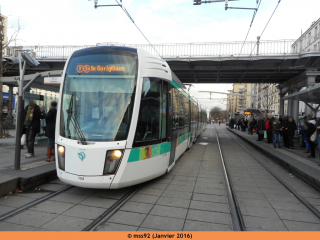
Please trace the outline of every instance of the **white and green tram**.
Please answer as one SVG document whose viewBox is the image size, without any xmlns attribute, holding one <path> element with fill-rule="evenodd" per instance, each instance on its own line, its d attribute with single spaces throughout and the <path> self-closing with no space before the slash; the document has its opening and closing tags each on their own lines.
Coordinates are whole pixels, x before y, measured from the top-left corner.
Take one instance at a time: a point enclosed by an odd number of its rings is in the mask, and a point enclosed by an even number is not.
<svg viewBox="0 0 320 240">
<path fill-rule="evenodd" d="M 141 183 L 160 176 L 171 170 L 177 160 L 195 141 L 198 136 L 205 128 L 207 120 L 207 115 L 197 102 L 184 91 L 185 87 L 170 69 L 166 61 L 144 50 L 124 47 L 106 46 L 98 46 L 75 51 L 68 60 L 65 66 L 60 91 L 60 97 L 58 109 L 55 140 L 57 173 L 60 180 L 71 185 L 89 188 L 99 188 L 112 189 L 121 188 Z"/>
</svg>

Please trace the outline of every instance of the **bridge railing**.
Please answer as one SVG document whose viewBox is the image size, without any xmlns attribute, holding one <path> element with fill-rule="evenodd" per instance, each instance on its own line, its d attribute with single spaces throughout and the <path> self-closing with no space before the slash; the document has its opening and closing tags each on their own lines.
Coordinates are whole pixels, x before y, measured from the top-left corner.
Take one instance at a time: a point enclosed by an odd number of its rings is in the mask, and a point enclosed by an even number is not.
<svg viewBox="0 0 320 240">
<path fill-rule="evenodd" d="M 223 56 L 247 56 L 251 55 L 254 56 L 258 54 L 261 55 L 283 55 L 292 53 L 291 46 L 295 40 L 278 40 L 274 41 L 262 41 L 258 42 L 254 41 L 248 41 L 244 44 L 242 42 L 223 42 L 201 43 L 189 43 L 157 44 L 153 44 L 153 48 L 150 44 L 132 44 L 110 43 L 99 43 L 95 45 L 89 45 L 75 46 L 71 45 L 65 46 L 29 46 L 9 47 L 7 52 L 9 56 L 14 56 L 17 49 L 22 49 L 29 50 L 34 54 L 36 58 L 66 58 L 72 54 L 76 50 L 96 46 L 112 45 L 115 46 L 124 46 L 143 49 L 157 55 L 159 55 L 164 58 L 188 57 Z"/>
</svg>

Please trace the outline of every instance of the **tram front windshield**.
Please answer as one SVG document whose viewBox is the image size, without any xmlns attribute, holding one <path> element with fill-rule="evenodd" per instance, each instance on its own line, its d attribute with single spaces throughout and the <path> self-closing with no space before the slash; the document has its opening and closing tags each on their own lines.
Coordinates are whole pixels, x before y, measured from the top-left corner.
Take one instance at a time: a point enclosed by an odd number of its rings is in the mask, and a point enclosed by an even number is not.
<svg viewBox="0 0 320 240">
<path fill-rule="evenodd" d="M 128 50 L 121 50 L 113 48 L 98 47 L 75 52 L 71 58 L 67 67 L 63 89 L 60 124 L 60 135 L 67 138 L 78 140 L 83 136 L 85 141 L 111 141 L 126 140 L 130 125 L 133 107 L 136 82 L 137 64 L 137 55 L 136 51 Z"/>
</svg>

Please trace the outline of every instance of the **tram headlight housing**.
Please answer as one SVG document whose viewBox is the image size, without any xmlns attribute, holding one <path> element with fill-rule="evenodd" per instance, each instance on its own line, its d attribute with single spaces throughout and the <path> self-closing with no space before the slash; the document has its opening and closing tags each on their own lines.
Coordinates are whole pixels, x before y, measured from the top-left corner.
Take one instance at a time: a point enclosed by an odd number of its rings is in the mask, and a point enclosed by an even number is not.
<svg viewBox="0 0 320 240">
<path fill-rule="evenodd" d="M 58 165 L 60 169 L 64 171 L 65 169 L 65 147 L 60 145 L 57 145 L 57 148 L 58 152 L 57 150 L 58 160 Z"/>
<path fill-rule="evenodd" d="M 108 174 L 112 174 L 116 171 L 123 156 L 124 152 L 123 150 L 108 150 L 106 154 L 106 156 L 104 170 L 103 174 L 105 175 Z"/>
</svg>

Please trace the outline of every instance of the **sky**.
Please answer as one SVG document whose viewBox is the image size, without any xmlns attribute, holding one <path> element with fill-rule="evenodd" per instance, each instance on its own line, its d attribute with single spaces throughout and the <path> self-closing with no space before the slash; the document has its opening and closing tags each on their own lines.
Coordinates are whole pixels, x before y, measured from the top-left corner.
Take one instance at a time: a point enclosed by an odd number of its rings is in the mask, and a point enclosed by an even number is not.
<svg viewBox="0 0 320 240">
<path fill-rule="evenodd" d="M 148 43 L 119 7 L 102 7 L 95 9 L 93 1 L 83 0 L 57 0 L 53 1 L 35 0 L 0 0 L 1 13 L 8 16 L 9 25 L 8 37 L 12 34 L 14 28 L 18 27 L 18 19 L 22 28 L 19 34 L 17 45 L 92 45 L 103 42 L 136 43 Z M 199 6 L 193 6 L 193 0 L 122 0 L 123 4 L 137 25 L 152 43 L 177 43 L 200 42 L 243 41 L 249 28 L 253 14 L 253 10 L 242 10 L 224 9 L 224 3 L 203 4 Z M 312 22 L 320 18 L 320 0 L 282 0 L 278 8 L 260 40 L 297 39 L 301 33 L 309 28 Z M 248 37 L 248 41 L 254 41 L 261 33 L 279 0 L 262 0 Z M 232 89 L 232 85 L 220 84 L 195 84 L 190 89 L 191 94 L 199 98 L 205 98 L 210 95 L 198 93 L 202 90 L 226 92 L 228 89 Z M 230 7 L 256 7 L 256 0 L 241 0 L 228 3 Z M 219 106 L 225 109 L 226 101 L 218 101 L 199 99 L 200 102 L 208 108 Z M 114 4 L 116 0 L 99 0 L 99 4 Z M 225 98 L 225 95 L 214 94 L 214 98 Z"/>
</svg>

